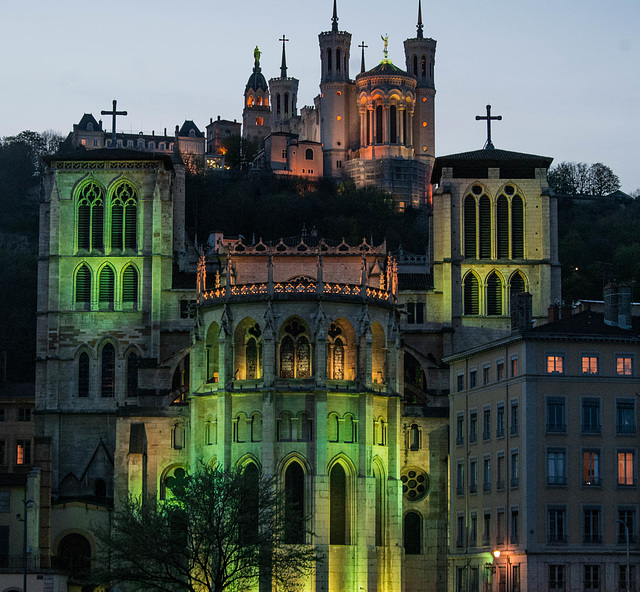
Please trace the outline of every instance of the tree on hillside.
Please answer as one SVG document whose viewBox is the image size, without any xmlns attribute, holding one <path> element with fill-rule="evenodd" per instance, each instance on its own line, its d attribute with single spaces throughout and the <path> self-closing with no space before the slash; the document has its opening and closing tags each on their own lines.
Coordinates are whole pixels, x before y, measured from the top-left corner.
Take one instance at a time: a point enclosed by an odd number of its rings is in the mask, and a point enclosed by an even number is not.
<svg viewBox="0 0 640 592">
<path fill-rule="evenodd" d="M 94 577 L 99 584 L 128 584 L 140 589 L 151 589 L 164 591 L 217 592 L 249 589 L 259 581 L 270 582 L 274 590 L 296 590 L 310 572 L 316 560 L 315 551 L 305 542 L 309 535 L 303 511 L 284 493 L 276 480 L 259 474 L 255 465 L 250 465 L 244 470 L 220 470 L 203 465 L 192 476 L 179 471 L 166 482 L 171 499 L 160 501 L 153 499 L 129 499 L 116 512 L 110 529 L 99 532 L 99 539 L 110 560 L 102 562 Z"/>
<path fill-rule="evenodd" d="M 548 170 L 548 182 L 557 194 L 570 195 L 576 195 L 581 194 L 586 195 L 603 196 L 614 192 L 620 188 L 620 183 L 618 178 L 609 167 L 601 163 L 592 164 L 569 162 L 562 162 Z"/>
</svg>

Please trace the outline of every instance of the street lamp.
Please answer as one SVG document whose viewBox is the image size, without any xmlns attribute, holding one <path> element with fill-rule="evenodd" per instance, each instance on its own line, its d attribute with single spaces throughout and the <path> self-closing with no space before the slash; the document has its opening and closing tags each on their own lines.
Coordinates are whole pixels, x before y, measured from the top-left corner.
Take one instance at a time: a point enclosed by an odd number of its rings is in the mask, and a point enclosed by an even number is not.
<svg viewBox="0 0 640 592">
<path fill-rule="evenodd" d="M 617 520 L 617 523 L 624 525 L 626 533 L 626 575 L 625 579 L 626 589 L 628 592 L 630 585 L 630 575 L 629 552 L 629 547 L 630 537 L 629 526 L 626 521 L 621 520 Z"/>
<path fill-rule="evenodd" d="M 27 519 L 28 509 L 29 505 L 35 503 L 34 500 L 28 499 L 24 499 L 24 516 L 22 519 L 20 514 L 17 515 L 18 520 L 22 520 L 24 525 L 23 534 L 23 592 L 27 592 Z"/>
</svg>

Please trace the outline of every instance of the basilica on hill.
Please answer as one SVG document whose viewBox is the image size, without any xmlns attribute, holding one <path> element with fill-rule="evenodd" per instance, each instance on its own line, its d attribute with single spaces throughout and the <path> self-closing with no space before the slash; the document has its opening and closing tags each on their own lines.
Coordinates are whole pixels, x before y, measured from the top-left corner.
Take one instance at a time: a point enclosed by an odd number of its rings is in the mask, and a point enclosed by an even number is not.
<svg viewBox="0 0 640 592">
<path fill-rule="evenodd" d="M 362 53 L 359 74 L 351 78 L 351 34 L 339 28 L 336 0 L 327 30 L 319 34 L 321 61 L 320 93 L 313 106 L 297 109 L 298 80 L 288 76 L 284 38 L 280 77 L 265 80 L 257 47 L 244 98 L 241 134 L 261 140 L 262 149 L 255 164 L 276 174 L 344 179 L 389 190 L 400 209 L 410 206 L 429 211 L 430 229 L 426 253 L 391 252 L 385 243 L 348 244 L 336 237 L 301 236 L 257 243 L 213 233 L 200 253 L 185 228 L 185 154 L 197 154 L 226 122 L 211 122 L 206 138 L 191 121 L 172 138 L 132 140 L 114 132 L 110 140 L 90 115 L 73 129 L 70 149 L 47 158 L 40 229 L 34 465 L 41 466 L 40 533 L 29 543 L 32 555 L 78 558 L 67 589 L 81 590 L 92 563 L 101 561 L 94 528 L 109 523 L 110 514 L 128 493 L 170 498 L 172 478 L 202 462 L 274 474 L 309 517 L 309 540 L 325 558 L 302 585 L 307 592 L 436 592 L 449 588 L 449 370 L 442 358 L 509 334 L 520 318 L 543 319 L 550 304 L 560 299 L 560 269 L 557 257 L 556 202 L 545 181 L 551 158 L 495 148 L 490 141 L 483 148 L 435 158 L 435 41 L 424 36 L 420 2 L 416 34 L 404 42 L 406 62 L 401 69 L 386 57 L 367 71 Z"/>
</svg>

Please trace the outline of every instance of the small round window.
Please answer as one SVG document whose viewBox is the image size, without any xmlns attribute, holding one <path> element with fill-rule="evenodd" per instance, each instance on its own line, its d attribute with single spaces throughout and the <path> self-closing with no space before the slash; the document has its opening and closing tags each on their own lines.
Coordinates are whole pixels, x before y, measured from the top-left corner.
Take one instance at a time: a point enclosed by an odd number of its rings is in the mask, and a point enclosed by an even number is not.
<svg viewBox="0 0 640 592">
<path fill-rule="evenodd" d="M 410 501 L 418 501 L 424 498 L 428 492 L 429 488 L 429 478 L 425 471 L 414 469 L 409 469 L 402 472 L 401 477 L 403 491 L 403 495 Z"/>
</svg>

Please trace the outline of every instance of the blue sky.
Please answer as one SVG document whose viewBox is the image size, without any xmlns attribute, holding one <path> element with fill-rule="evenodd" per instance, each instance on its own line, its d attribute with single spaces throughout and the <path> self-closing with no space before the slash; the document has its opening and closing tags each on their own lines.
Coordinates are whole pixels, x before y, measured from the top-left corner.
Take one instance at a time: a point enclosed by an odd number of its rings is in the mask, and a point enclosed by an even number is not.
<svg viewBox="0 0 640 592">
<path fill-rule="evenodd" d="M 252 68 L 255 44 L 261 48 L 263 72 L 267 78 L 279 76 L 281 49 L 278 39 L 286 33 L 289 74 L 300 80 L 298 105 L 312 104 L 319 82 L 318 32 L 330 29 L 332 0 L 245 0 L 239 3 L 216 0 L 146 0 L 97 2 L 93 0 L 27 0 L 0 4 L 2 62 L 0 66 L 0 137 L 29 129 L 40 131 L 52 129 L 66 134 L 86 111 L 96 116 L 114 100 L 130 114 L 117 127 L 127 131 L 158 132 L 192 118 L 202 130 L 211 118 L 241 119 L 243 90 Z M 640 3 L 636 0 L 518 0 L 450 0 L 446 2 L 423 1 L 424 34 L 436 40 L 436 155 L 480 149 L 485 141 L 486 125 L 473 119 L 490 103 L 503 120 L 493 125 L 495 147 L 555 157 L 557 161 L 605 162 L 617 173 L 627 193 L 640 188 L 639 144 L 640 140 Z M 417 0 L 338 0 L 339 27 L 353 33 L 351 75 L 359 73 L 359 42 L 367 43 L 367 67 L 374 67 L 382 57 L 381 35 L 389 34 L 389 56 L 397 66 L 404 67 L 403 40 L 416 34 Z"/>
</svg>

